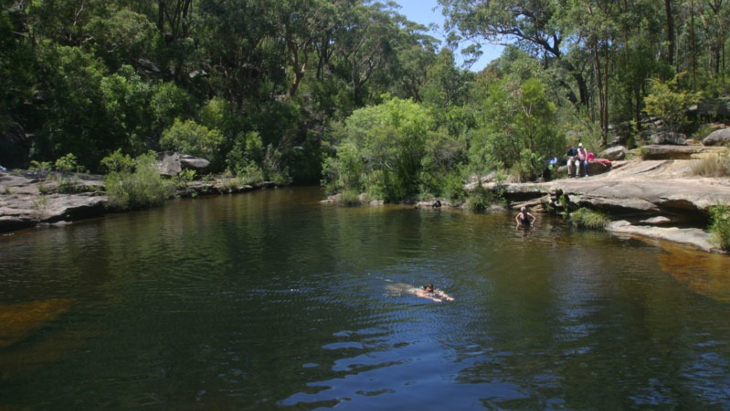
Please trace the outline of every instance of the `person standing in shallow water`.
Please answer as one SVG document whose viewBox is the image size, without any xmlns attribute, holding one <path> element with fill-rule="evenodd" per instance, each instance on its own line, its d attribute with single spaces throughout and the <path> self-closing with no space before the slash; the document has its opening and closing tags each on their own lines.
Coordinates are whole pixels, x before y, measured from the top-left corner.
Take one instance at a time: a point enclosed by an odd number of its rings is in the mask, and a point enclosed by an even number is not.
<svg viewBox="0 0 730 411">
<path fill-rule="evenodd" d="M 527 211 L 527 208 L 523 206 L 520 211 L 515 218 L 517 224 L 516 229 L 532 227 L 536 221 L 536 217 Z"/>
</svg>

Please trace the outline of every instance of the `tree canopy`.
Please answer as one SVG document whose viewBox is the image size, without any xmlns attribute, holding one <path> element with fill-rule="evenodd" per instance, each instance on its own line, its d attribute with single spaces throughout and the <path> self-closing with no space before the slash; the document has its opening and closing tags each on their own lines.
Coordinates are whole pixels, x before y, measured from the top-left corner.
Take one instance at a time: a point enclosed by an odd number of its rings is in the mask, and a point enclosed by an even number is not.
<svg viewBox="0 0 730 411">
<path fill-rule="evenodd" d="M 426 28 L 400 15 L 398 3 L 363 0 L 39 0 L 23 2 L 1 0 L 0 5 L 0 147 L 0 165 L 23 168 L 33 161 L 54 161 L 72 153 L 80 165 L 93 171 L 102 171 L 101 160 L 115 153 L 136 157 L 152 150 L 172 149 L 209 158 L 214 171 L 305 183 L 324 182 L 331 191 L 352 190 L 395 201 L 429 195 L 461 196 L 463 184 L 472 175 L 500 169 L 520 179 L 534 179 L 548 154 L 558 154 L 565 142 L 585 141 L 597 150 L 615 137 L 636 141 L 642 138 L 642 120 L 647 114 L 663 116 L 672 127 L 691 132 L 696 125 L 684 120 L 685 105 L 703 99 L 727 96 L 726 31 L 730 14 L 725 0 L 532 0 L 439 0 L 450 31 L 449 44 L 441 44 Z M 461 39 L 507 44 L 503 55 L 478 74 L 456 64 L 454 41 Z"/>
</svg>

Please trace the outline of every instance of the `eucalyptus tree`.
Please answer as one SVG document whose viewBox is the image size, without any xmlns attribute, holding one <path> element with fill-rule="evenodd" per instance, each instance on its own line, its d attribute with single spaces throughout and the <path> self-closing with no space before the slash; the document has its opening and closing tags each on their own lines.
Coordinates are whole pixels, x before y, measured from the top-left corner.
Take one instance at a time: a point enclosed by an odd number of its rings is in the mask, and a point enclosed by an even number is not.
<svg viewBox="0 0 730 411">
<path fill-rule="evenodd" d="M 673 69 L 664 59 L 656 58 L 664 53 L 664 16 L 661 12 L 663 6 L 652 0 L 625 0 L 618 4 L 619 8 L 616 12 L 614 38 L 612 76 L 610 77 L 611 91 L 608 95 L 612 108 L 609 113 L 612 121 L 619 122 L 631 119 L 635 127 L 642 123 L 640 121 L 648 78 L 671 76 Z"/>
<path fill-rule="evenodd" d="M 555 154 L 562 148 L 564 140 L 557 132 L 556 121 L 556 105 L 550 100 L 544 83 L 535 78 L 523 80 L 516 77 L 493 78 L 486 86 L 486 95 L 482 104 L 485 108 L 483 117 L 479 119 L 479 126 L 474 132 L 470 145 L 470 164 L 473 169 L 483 172 L 492 169 L 502 169 L 511 170 L 517 177 L 530 179 L 534 178 L 541 172 L 544 160 L 549 153 Z"/>
<path fill-rule="evenodd" d="M 330 33 L 340 25 L 337 14 L 337 8 L 332 2 L 324 0 L 288 0 L 275 3 L 274 9 L 278 12 L 277 34 L 284 42 L 289 53 L 289 60 L 293 78 L 290 83 L 288 94 L 289 99 L 294 96 L 305 75 L 308 68 L 310 56 L 314 56 L 317 43 L 321 40 L 320 33 Z M 326 46 L 320 42 L 320 48 Z"/>
<path fill-rule="evenodd" d="M 343 15 L 343 28 L 335 39 L 336 57 L 332 65 L 333 72 L 347 81 L 351 89 L 352 96 L 355 106 L 363 106 L 368 96 L 367 87 L 379 71 L 386 70 L 397 58 L 397 41 L 399 34 L 399 27 L 393 22 L 395 13 L 392 9 L 393 4 L 385 5 L 380 3 L 370 4 L 363 2 L 353 7 L 347 14 Z"/>
<path fill-rule="evenodd" d="M 90 37 L 89 44 L 97 56 L 104 59 L 107 67 L 112 71 L 117 70 L 124 64 L 138 66 L 140 60 L 148 59 L 153 51 L 158 34 L 154 24 L 149 20 L 147 15 L 141 14 L 126 8 L 117 9 L 112 7 L 99 14 L 91 17 L 84 28 Z"/>
<path fill-rule="evenodd" d="M 285 52 L 276 45 L 274 21 L 266 16 L 266 12 L 269 2 L 260 0 L 201 0 L 199 7 L 202 29 L 205 35 L 198 39 L 207 67 L 211 89 L 211 93 L 220 95 L 233 104 L 237 111 L 247 110 L 246 104 L 252 101 L 263 101 L 285 92 L 284 86 L 286 74 L 283 69 L 285 63 Z"/>
<path fill-rule="evenodd" d="M 450 107 L 463 105 L 467 103 L 469 99 L 469 88 L 474 80 L 475 74 L 469 70 L 456 68 L 454 53 L 450 48 L 445 48 L 432 58 L 432 64 L 421 66 L 424 68 L 426 78 L 419 93 L 423 98 L 424 102 L 431 106 L 445 110 Z"/>
<path fill-rule="evenodd" d="M 527 2 L 515 0 L 438 0 L 448 18 L 447 28 L 456 28 L 468 39 L 482 39 L 489 42 L 505 43 L 516 42 L 519 47 L 529 52 L 534 56 L 543 58 L 546 62 L 555 61 L 571 73 L 578 89 L 579 101 L 582 106 L 589 106 L 589 89 L 582 70 L 572 64 L 569 59 L 564 58 L 566 35 L 555 18 L 555 9 L 558 2 L 554 0 L 536 0 Z"/>
<path fill-rule="evenodd" d="M 730 5 L 727 0 L 686 0 L 680 16 L 683 23 L 680 27 L 680 43 L 688 47 L 681 47 L 680 56 L 690 59 L 686 65 L 691 74 L 694 87 L 714 88 L 716 92 L 724 92 L 726 70 L 727 72 L 725 52 L 727 37 L 727 27 L 730 22 Z"/>
<path fill-rule="evenodd" d="M 564 22 L 563 26 L 570 29 L 569 33 L 576 37 L 575 41 L 578 45 L 583 47 L 583 51 L 589 55 L 593 71 L 592 77 L 595 83 L 596 94 L 598 99 L 597 107 L 599 124 L 601 129 L 602 145 L 606 146 L 609 123 L 609 95 L 612 73 L 615 68 L 615 55 L 618 44 L 619 34 L 619 21 L 622 13 L 621 4 L 613 0 L 564 0 L 560 9 L 560 19 Z"/>
<path fill-rule="evenodd" d="M 28 35 L 28 29 L 25 23 L 25 17 L 21 10 L 13 10 L 4 4 L 0 10 L 0 87 L 3 91 L 0 95 L 0 131 L 2 127 L 13 119 L 20 120 L 16 117 L 25 117 L 28 113 L 23 108 L 28 102 L 33 100 L 34 84 L 37 80 L 37 71 L 38 67 L 33 45 Z"/>
<path fill-rule="evenodd" d="M 166 41 L 171 42 L 190 37 L 193 24 L 193 0 L 156 0 L 157 12 L 157 17 L 156 22 L 158 30 L 164 34 Z"/>
<path fill-rule="evenodd" d="M 707 13 L 712 17 L 711 22 L 707 25 L 715 25 L 710 32 L 714 34 L 713 39 L 714 41 L 711 47 L 713 54 L 714 60 L 713 64 L 714 72 L 719 75 L 725 71 L 725 52 L 726 30 L 726 21 L 728 18 L 728 3 L 724 0 L 707 0 L 706 4 L 711 13 Z"/>
<path fill-rule="evenodd" d="M 84 28 L 93 17 L 104 13 L 107 5 L 103 0 L 69 0 L 64 2 L 48 1 L 19 2 L 19 6 L 26 19 L 28 27 L 28 35 L 36 45 L 41 41 L 50 41 L 59 45 L 76 47 L 83 44 L 91 38 Z"/>
<path fill-rule="evenodd" d="M 398 27 L 397 37 L 393 39 L 396 57 L 391 63 L 386 70 L 382 70 L 378 76 L 381 82 L 388 84 L 394 95 L 405 98 L 410 98 L 418 102 L 422 101 L 421 89 L 429 82 L 428 69 L 437 61 L 437 51 L 440 41 L 429 35 L 425 34 L 427 30 L 425 26 L 409 21 L 402 16 L 395 14 L 393 23 Z"/>
</svg>

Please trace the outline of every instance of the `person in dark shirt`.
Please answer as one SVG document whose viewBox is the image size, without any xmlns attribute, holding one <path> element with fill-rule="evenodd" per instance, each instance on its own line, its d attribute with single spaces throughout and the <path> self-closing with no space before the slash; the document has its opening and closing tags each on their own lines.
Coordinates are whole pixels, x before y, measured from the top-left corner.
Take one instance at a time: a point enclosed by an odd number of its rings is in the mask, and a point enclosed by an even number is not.
<svg viewBox="0 0 730 411">
<path fill-rule="evenodd" d="M 570 177 L 576 177 L 576 170 L 579 163 L 578 158 L 578 149 L 574 148 L 569 144 L 566 146 L 567 152 L 566 151 L 568 171 Z"/>
<path fill-rule="evenodd" d="M 543 172 L 543 181 L 552 181 L 552 174 L 558 166 L 558 159 L 552 152 L 546 161 L 546 166 Z"/>
</svg>

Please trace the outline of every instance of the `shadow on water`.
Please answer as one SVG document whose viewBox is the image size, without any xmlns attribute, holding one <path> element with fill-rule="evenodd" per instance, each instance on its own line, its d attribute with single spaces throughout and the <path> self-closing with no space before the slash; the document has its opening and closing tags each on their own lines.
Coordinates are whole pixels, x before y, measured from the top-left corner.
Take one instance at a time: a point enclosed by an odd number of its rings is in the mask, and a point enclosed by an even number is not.
<svg viewBox="0 0 730 411">
<path fill-rule="evenodd" d="M 57 230 L 43 230 L 0 241 L 0 341 L 11 342 L 0 347 L 0 409 L 294 409 L 382 410 L 419 409 L 603 409 L 730 410 L 730 338 L 726 258 L 617 238 L 605 233 L 574 231 L 560 220 L 541 216 L 537 230 L 515 230 L 511 213 L 475 214 L 452 210 L 417 210 L 405 207 L 340 207 L 319 204 L 319 189 L 296 188 L 173 202 L 163 209 L 118 215 Z M 394 289 L 431 282 L 456 298 L 453 302 L 435 303 Z"/>
</svg>

